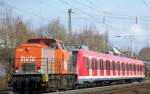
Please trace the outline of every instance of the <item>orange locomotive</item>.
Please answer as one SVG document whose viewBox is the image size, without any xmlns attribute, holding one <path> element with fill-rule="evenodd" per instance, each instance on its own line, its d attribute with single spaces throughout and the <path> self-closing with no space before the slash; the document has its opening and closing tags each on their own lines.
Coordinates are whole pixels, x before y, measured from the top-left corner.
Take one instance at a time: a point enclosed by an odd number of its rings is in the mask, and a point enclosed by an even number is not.
<svg viewBox="0 0 150 94">
<path fill-rule="evenodd" d="M 9 77 L 8 82 L 9 80 L 9 85 L 18 90 L 23 90 L 28 89 L 28 90 L 32 89 L 31 91 L 34 89 L 40 89 L 45 90 L 49 89 L 54 90 L 55 88 L 59 89 L 63 89 L 69 86 L 70 87 L 69 85 L 73 86 L 73 83 L 75 83 L 76 76 L 73 67 L 71 68 L 73 65 L 69 59 L 69 53 L 65 48 L 62 41 L 55 39 L 51 39 L 44 38 L 40 39 L 32 39 L 28 40 L 28 42 L 17 47 L 16 46 L 15 55 L 15 59 L 13 60 L 14 68 L 15 69 L 11 70 L 12 74 L 12 77 Z"/>
</svg>

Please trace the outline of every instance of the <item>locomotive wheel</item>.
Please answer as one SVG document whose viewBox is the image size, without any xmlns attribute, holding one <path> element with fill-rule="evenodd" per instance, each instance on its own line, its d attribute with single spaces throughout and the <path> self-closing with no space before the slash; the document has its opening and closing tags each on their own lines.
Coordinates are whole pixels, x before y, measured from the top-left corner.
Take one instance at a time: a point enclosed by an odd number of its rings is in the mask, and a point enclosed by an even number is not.
<svg viewBox="0 0 150 94">
<path fill-rule="evenodd" d="M 77 84 L 75 87 L 75 89 L 81 89 L 82 87 L 82 85 L 81 84 Z"/>
<path fill-rule="evenodd" d="M 88 88 L 88 82 L 84 82 L 82 87 L 84 88 Z"/>
<path fill-rule="evenodd" d="M 53 92 L 57 90 L 56 85 L 56 80 L 54 79 L 49 79 L 48 84 L 48 89 L 45 91 L 49 92 L 47 91 L 52 91 Z"/>
<path fill-rule="evenodd" d="M 68 82 L 66 78 L 65 80 L 64 76 L 61 80 L 61 89 L 63 90 L 67 90 L 68 88 Z"/>
<path fill-rule="evenodd" d="M 51 92 L 50 88 L 49 87 L 45 89 L 45 93 L 47 93 Z"/>
</svg>

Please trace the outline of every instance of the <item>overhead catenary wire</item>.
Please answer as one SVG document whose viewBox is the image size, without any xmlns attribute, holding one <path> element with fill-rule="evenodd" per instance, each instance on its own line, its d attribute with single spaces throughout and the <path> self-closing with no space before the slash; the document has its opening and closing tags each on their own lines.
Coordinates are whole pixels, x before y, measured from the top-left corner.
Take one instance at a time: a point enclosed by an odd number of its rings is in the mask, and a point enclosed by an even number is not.
<svg viewBox="0 0 150 94">
<path fill-rule="evenodd" d="M 59 1 L 66 5 L 71 6 L 69 7 L 73 7 L 73 9 L 77 10 L 83 14 L 85 15 L 93 18 L 95 16 L 88 14 L 90 13 L 87 13 L 79 8 L 76 7 L 64 0 L 57 0 Z"/>
<path fill-rule="evenodd" d="M 104 22 L 102 20 L 104 17 L 102 16 L 97 17 L 92 15 L 92 14 L 86 12 L 81 9 L 74 6 L 70 3 L 66 2 L 68 1 L 62 0 L 57 0 L 71 7 L 73 7 L 73 9 L 75 9 L 79 11 L 86 16 L 90 17 L 85 19 L 89 19 L 87 20 L 92 19 L 91 21 L 94 22 L 104 24 Z M 41 19 L 41 18 L 46 20 L 48 21 L 51 20 L 47 18 L 40 15 L 35 14 L 31 12 L 29 12 L 27 11 L 13 6 L 3 2 L 0 3 L 0 4 L 5 6 L 10 7 L 17 10 L 30 15 L 37 17 Z M 130 19 L 127 17 L 119 17 L 105 16 L 105 19 L 107 22 L 105 22 L 105 25 L 106 25 L 110 28 L 114 28 L 114 26 L 110 26 L 108 20 L 109 22 L 109 18 L 112 19 Z M 135 20 L 135 19 L 136 18 L 132 19 Z M 116 31 L 121 31 L 119 30 L 118 30 Z"/>
<path fill-rule="evenodd" d="M 131 17 L 135 17 L 130 15 L 124 14 L 116 13 L 103 10 L 103 11 L 105 14 L 106 16 L 106 14 L 109 15 L 122 16 Z M 98 9 L 97 8 L 96 4 L 89 0 L 86 0 L 87 3 L 90 3 L 88 4 L 96 8 L 94 9 Z M 102 9 L 99 5 L 98 8 L 99 6 L 102 10 L 103 8 Z"/>
<path fill-rule="evenodd" d="M 114 18 L 114 19 L 128 19 L 128 20 L 134 20 L 135 16 L 124 15 L 126 14 L 112 13 L 112 12 L 109 12 L 104 10 L 99 10 L 95 4 L 88 0 L 86 0 L 87 3 L 82 3 L 76 0 L 77 3 L 78 3 L 78 5 L 80 4 L 81 5 L 85 6 L 86 7 L 94 11 L 96 11 L 96 13 L 100 13 L 100 14 L 96 14 L 94 15 L 92 14 L 93 16 L 96 16 L 96 17 L 103 17 L 106 16 L 106 18 Z M 100 15 L 100 14 L 103 14 L 103 15 Z M 109 15 L 106 15 L 106 14 L 109 14 Z M 69 3 L 69 2 L 68 3 Z M 100 6 L 99 6 L 100 7 Z M 102 8 L 101 9 L 102 9 Z M 110 16 L 111 15 L 111 16 Z"/>
<path fill-rule="evenodd" d="M 29 12 L 27 11 L 13 6 L 5 3 L 4 2 L 0 2 L 0 4 L 14 9 L 28 14 L 39 18 L 41 19 L 41 18 L 46 20 L 49 21 L 49 19 L 44 17 L 40 15 L 35 14 L 31 12 Z M 78 8 L 74 8 L 76 9 L 87 16 L 89 16 L 89 17 L 94 19 L 97 20 L 96 18 L 93 18 L 93 16 L 83 11 Z M 70 6 L 73 6 L 71 5 L 67 2 L 66 2 L 63 0 L 59 0 L 63 2 L 64 1 L 64 3 Z M 98 21 L 100 22 L 97 23 L 104 23 L 102 22 Z M 105 23 L 105 25 L 106 25 L 106 24 Z"/>
<path fill-rule="evenodd" d="M 5 6 L 10 7 L 14 9 L 22 12 L 33 16 L 37 17 L 41 19 L 41 18 L 45 20 L 49 21 L 51 20 L 47 18 L 37 14 L 30 12 L 27 11 L 13 6 L 5 3 L 4 2 L 0 2 L 0 4 Z M 102 18 L 105 16 L 91 15 L 91 14 L 84 11 L 79 8 L 76 7 L 64 0 L 58 0 L 61 2 L 71 7 L 72 7 L 80 12 L 85 15 L 91 18 L 92 19 L 98 20 L 95 18 Z M 116 16 L 106 16 L 104 17 L 108 20 L 111 19 L 115 19 L 130 20 L 135 20 L 134 16 L 133 18 L 124 16 L 120 17 Z M 139 20 L 140 19 L 141 22 L 142 20 L 148 22 L 150 21 L 150 20 L 144 20 L 140 18 L 137 19 Z M 47 4 L 47 6 L 50 5 L 44 2 L 42 0 L 42 4 L 43 3 L 46 5 Z M 90 1 L 90 4 L 91 2 L 94 7 L 94 4 Z M 89 2 L 89 0 L 86 1 Z"/>
<path fill-rule="evenodd" d="M 137 16 L 132 16 L 121 14 L 113 13 L 111 14 L 111 11 L 110 13 L 111 15 L 106 15 L 105 18 L 108 20 L 112 19 L 127 20 L 135 20 L 135 17 Z M 70 6 L 71 7 L 72 7 L 80 12 L 85 15 L 90 17 L 94 19 L 97 17 L 99 18 L 103 18 L 104 16 L 92 15 L 91 14 L 84 11 L 79 8 L 78 8 L 74 6 L 72 6 L 74 5 L 64 0 L 57 0 L 65 4 Z M 47 18 L 37 14 L 30 12 L 27 11 L 13 6 L 5 3 L 1 1 L 0 4 L 3 5 L 10 7 L 17 10 L 33 16 L 35 16 L 39 18 L 41 18 L 48 21 L 51 20 Z M 87 3 L 91 4 L 91 9 L 92 7 L 94 11 L 94 6 L 96 10 L 96 5 L 91 1 L 87 0 Z M 141 21 L 144 22 L 142 21 L 146 22 L 150 22 L 150 20 L 144 19 L 146 20 L 142 19 L 144 17 L 138 17 L 138 21 L 139 19 L 141 23 Z M 49 6 L 49 4 L 42 1 L 42 4 Z M 146 0 L 142 0 L 144 1 L 144 5 L 145 3 L 149 8 L 150 10 L 150 8 L 145 1 Z M 105 13 L 109 13 L 109 12 L 105 11 Z M 117 16 L 114 16 L 115 15 Z"/>
<path fill-rule="evenodd" d="M 112 13 L 112 12 L 107 12 L 106 10 L 105 12 L 102 12 L 110 15 L 105 15 L 103 16 L 103 15 L 94 15 L 94 14 L 91 14 L 84 11 L 82 9 L 76 7 L 71 3 L 67 1 L 64 0 L 57 0 L 66 5 L 67 5 L 72 8 L 78 11 L 84 15 L 90 17 L 91 20 L 92 18 L 96 20 L 96 18 L 100 18 L 103 19 L 103 17 L 105 16 L 105 19 L 107 19 L 108 22 L 110 20 L 116 19 L 116 20 L 122 20 L 125 21 L 125 20 L 128 21 L 128 23 L 136 23 L 136 17 L 138 17 L 138 19 L 137 20 L 141 20 L 139 22 L 150 22 L 150 20 L 144 20 L 142 16 L 130 16 L 130 15 L 126 15 L 126 14 Z M 89 4 L 93 5 L 93 7 L 91 6 L 91 7 L 87 6 L 87 7 L 89 7 L 89 8 L 93 8 L 93 10 L 96 10 L 96 6 L 91 1 L 87 0 L 87 2 L 90 2 Z M 94 6 L 95 6 L 95 9 L 94 9 Z M 86 4 L 84 4 L 86 6 Z M 98 12 L 99 10 L 97 10 Z M 79 2 L 79 1 L 78 1 Z M 91 3 L 92 3 L 92 4 Z"/>
<path fill-rule="evenodd" d="M 146 8 L 150 10 L 150 7 L 145 0 L 142 0 L 143 4 L 147 7 Z"/>
<path fill-rule="evenodd" d="M 89 17 L 95 19 L 92 21 L 103 24 L 118 31 L 121 31 L 112 26 L 103 22 L 104 21 L 97 21 L 96 17 L 93 16 L 87 13 L 80 9 L 75 7 L 71 4 L 64 0 L 58 0 L 61 2 L 64 4 L 65 4 L 79 11 L 85 15 Z"/>
<path fill-rule="evenodd" d="M 5 6 L 19 11 L 30 15 L 33 16 L 44 19 L 45 20 L 49 21 L 51 20 L 47 18 L 37 14 L 35 14 L 31 12 L 18 8 L 6 3 L 2 2 L 0 2 L 0 5 L 4 5 Z"/>
</svg>

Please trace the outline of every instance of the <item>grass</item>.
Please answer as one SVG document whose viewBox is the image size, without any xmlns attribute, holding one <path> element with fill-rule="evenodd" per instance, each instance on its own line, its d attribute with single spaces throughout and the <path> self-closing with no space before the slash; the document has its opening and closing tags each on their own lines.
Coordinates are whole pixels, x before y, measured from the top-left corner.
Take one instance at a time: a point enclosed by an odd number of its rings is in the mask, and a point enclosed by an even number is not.
<svg viewBox="0 0 150 94">
<path fill-rule="evenodd" d="M 145 77 L 145 80 L 150 80 L 150 77 Z"/>
</svg>

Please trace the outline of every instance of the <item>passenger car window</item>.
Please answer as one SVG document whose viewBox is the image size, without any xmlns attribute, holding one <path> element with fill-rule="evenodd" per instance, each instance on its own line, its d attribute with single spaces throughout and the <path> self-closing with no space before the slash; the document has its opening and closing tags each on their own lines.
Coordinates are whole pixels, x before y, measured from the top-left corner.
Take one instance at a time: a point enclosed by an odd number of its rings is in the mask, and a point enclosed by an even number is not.
<svg viewBox="0 0 150 94">
<path fill-rule="evenodd" d="M 100 70 L 103 70 L 104 69 L 103 64 L 103 60 L 100 60 Z"/>
</svg>

